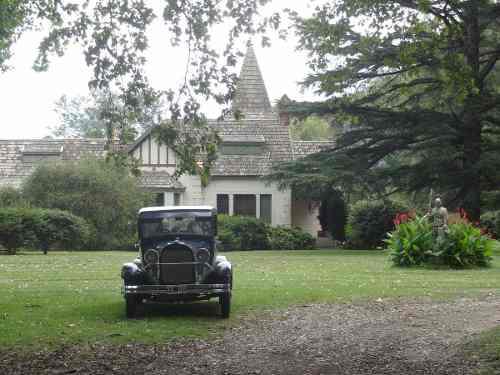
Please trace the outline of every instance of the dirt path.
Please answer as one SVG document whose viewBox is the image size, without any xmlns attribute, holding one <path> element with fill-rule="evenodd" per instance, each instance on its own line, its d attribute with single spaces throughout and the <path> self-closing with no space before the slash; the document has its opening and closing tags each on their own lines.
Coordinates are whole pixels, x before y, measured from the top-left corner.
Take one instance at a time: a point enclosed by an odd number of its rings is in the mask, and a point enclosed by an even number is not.
<svg viewBox="0 0 500 375">
<path fill-rule="evenodd" d="M 371 303 L 301 306 L 285 311 L 265 314 L 263 319 L 257 321 L 248 319 L 240 326 L 229 331 L 220 339 L 208 342 L 200 341 L 177 342 L 164 346 L 140 345 L 72 347 L 49 353 L 34 353 L 28 357 L 13 353 L 0 353 L 0 373 L 7 374 L 189 374 L 455 374 L 471 374 L 477 364 L 465 361 L 461 354 L 462 344 L 472 339 L 474 334 L 500 324 L 500 297 L 490 297 L 479 300 L 461 299 L 450 302 L 414 301 L 376 301 Z"/>
</svg>

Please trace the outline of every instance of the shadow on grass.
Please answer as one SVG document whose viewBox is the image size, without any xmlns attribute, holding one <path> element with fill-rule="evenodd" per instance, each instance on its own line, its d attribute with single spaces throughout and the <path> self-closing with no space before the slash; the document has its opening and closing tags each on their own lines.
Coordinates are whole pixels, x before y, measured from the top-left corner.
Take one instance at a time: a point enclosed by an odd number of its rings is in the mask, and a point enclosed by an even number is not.
<svg viewBox="0 0 500 375">
<path fill-rule="evenodd" d="M 168 303 L 147 302 L 142 304 L 142 311 L 141 312 L 143 317 L 147 317 L 149 319 L 159 319 L 167 317 L 177 317 L 199 319 L 199 318 L 218 319 L 219 317 L 219 303 L 214 299 L 209 302 L 205 301 L 201 302 L 184 303 L 180 304 Z"/>
</svg>

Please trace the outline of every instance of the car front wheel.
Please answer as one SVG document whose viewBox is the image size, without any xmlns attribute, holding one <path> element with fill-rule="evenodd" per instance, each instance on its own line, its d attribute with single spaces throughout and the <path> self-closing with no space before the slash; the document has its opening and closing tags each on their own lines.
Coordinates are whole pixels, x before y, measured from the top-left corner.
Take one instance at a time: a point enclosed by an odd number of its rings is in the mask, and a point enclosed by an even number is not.
<svg viewBox="0 0 500 375">
<path fill-rule="evenodd" d="M 221 317 L 225 319 L 229 317 L 230 313 L 231 301 L 231 292 L 227 292 L 219 296 L 219 300 L 221 315 Z"/>
<path fill-rule="evenodd" d="M 134 295 L 126 295 L 125 299 L 126 309 L 126 317 L 129 318 L 133 318 L 137 317 L 137 312 L 139 303 L 139 299 L 138 296 Z"/>
</svg>

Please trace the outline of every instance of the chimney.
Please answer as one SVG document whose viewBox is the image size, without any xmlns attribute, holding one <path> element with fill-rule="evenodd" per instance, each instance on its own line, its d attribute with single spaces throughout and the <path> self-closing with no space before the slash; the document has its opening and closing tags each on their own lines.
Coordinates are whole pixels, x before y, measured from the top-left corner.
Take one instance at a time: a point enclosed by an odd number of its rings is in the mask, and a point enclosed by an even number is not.
<svg viewBox="0 0 500 375">
<path fill-rule="evenodd" d="M 280 120 L 280 125 L 288 127 L 290 124 L 290 116 L 288 107 L 292 102 L 288 97 L 285 93 L 278 102 L 278 108 Z"/>
</svg>

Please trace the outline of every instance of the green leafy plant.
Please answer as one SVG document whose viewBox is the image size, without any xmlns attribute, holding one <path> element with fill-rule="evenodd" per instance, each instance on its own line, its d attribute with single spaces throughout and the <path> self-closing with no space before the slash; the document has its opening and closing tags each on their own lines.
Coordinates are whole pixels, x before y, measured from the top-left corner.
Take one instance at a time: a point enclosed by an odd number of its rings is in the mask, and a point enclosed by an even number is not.
<svg viewBox="0 0 500 375">
<path fill-rule="evenodd" d="M 394 217 L 399 213 L 407 211 L 407 208 L 398 202 L 386 201 L 359 201 L 351 208 L 348 220 L 348 238 L 349 246 L 355 248 L 375 248 L 382 245 L 387 233 L 395 229 Z"/>
<path fill-rule="evenodd" d="M 0 208 L 5 207 L 14 207 L 25 206 L 28 204 L 24 198 L 20 189 L 17 189 L 11 186 L 0 187 Z"/>
<path fill-rule="evenodd" d="M 0 209 L 0 244 L 5 247 L 10 254 L 15 254 L 18 249 L 24 247 L 40 249 L 46 253 L 49 249 L 58 248 L 65 248 L 78 249 L 83 248 L 88 244 L 94 233 L 93 228 L 81 218 L 64 211 L 58 210 L 51 210 L 36 208 L 10 208 Z"/>
<path fill-rule="evenodd" d="M 458 223 L 450 225 L 448 233 L 437 240 L 432 254 L 435 262 L 439 264 L 447 265 L 456 268 L 460 268 L 474 266 L 487 266 L 491 260 L 493 249 L 493 241 L 486 235 L 482 234 L 481 229 L 469 223 Z"/>
<path fill-rule="evenodd" d="M 38 166 L 23 186 L 24 195 L 29 198 L 32 205 L 38 207 L 64 210 L 83 218 L 96 229 L 96 233 L 90 246 L 95 249 L 129 249 L 136 240 L 135 226 L 129 225 L 135 222 L 138 209 L 149 204 L 151 198 L 149 194 L 140 189 L 136 178 L 132 176 L 129 169 L 112 159 L 108 160 L 88 159 L 73 163 L 68 162 Z"/>
<path fill-rule="evenodd" d="M 494 238 L 500 239 L 500 211 L 491 211 L 483 214 L 481 216 L 480 222 L 483 229 Z"/>
<path fill-rule="evenodd" d="M 266 249 L 279 250 L 288 250 L 311 249 L 315 248 L 315 240 L 311 235 L 298 228 L 292 228 L 281 226 L 274 227 L 262 221 L 252 217 L 236 216 L 219 215 L 218 220 L 218 239 L 223 250 L 229 251 L 242 250 L 262 250 Z"/>
<path fill-rule="evenodd" d="M 252 217 L 236 216 L 219 215 L 218 220 L 218 237 L 224 250 L 257 250 L 270 249 L 268 237 L 269 226 L 264 222 Z"/>
<path fill-rule="evenodd" d="M 281 226 L 271 227 L 269 233 L 269 240 L 270 248 L 274 250 L 308 250 L 316 248 L 316 241 L 310 234 L 303 231 L 299 228 L 293 228 Z"/>
<path fill-rule="evenodd" d="M 391 258 L 394 264 L 400 266 L 413 266 L 427 264 L 446 266 L 454 268 L 463 268 L 475 266 L 483 267 L 488 265 L 492 259 L 494 241 L 488 236 L 482 233 L 481 229 L 466 221 L 459 222 L 449 225 L 448 230 L 434 239 L 432 232 L 432 227 L 427 217 L 418 217 L 410 221 L 398 223 L 394 231 L 388 234 L 389 238 L 385 241 L 391 253 Z"/>
<path fill-rule="evenodd" d="M 392 261 L 397 265 L 402 266 L 408 266 L 419 265 L 426 262 L 427 259 L 432 251 L 433 242 L 432 239 L 432 229 L 430 224 L 426 217 L 416 217 L 415 219 L 397 224 L 395 230 L 388 234 L 388 239 L 385 240 L 387 247 L 391 252 Z"/>
</svg>

